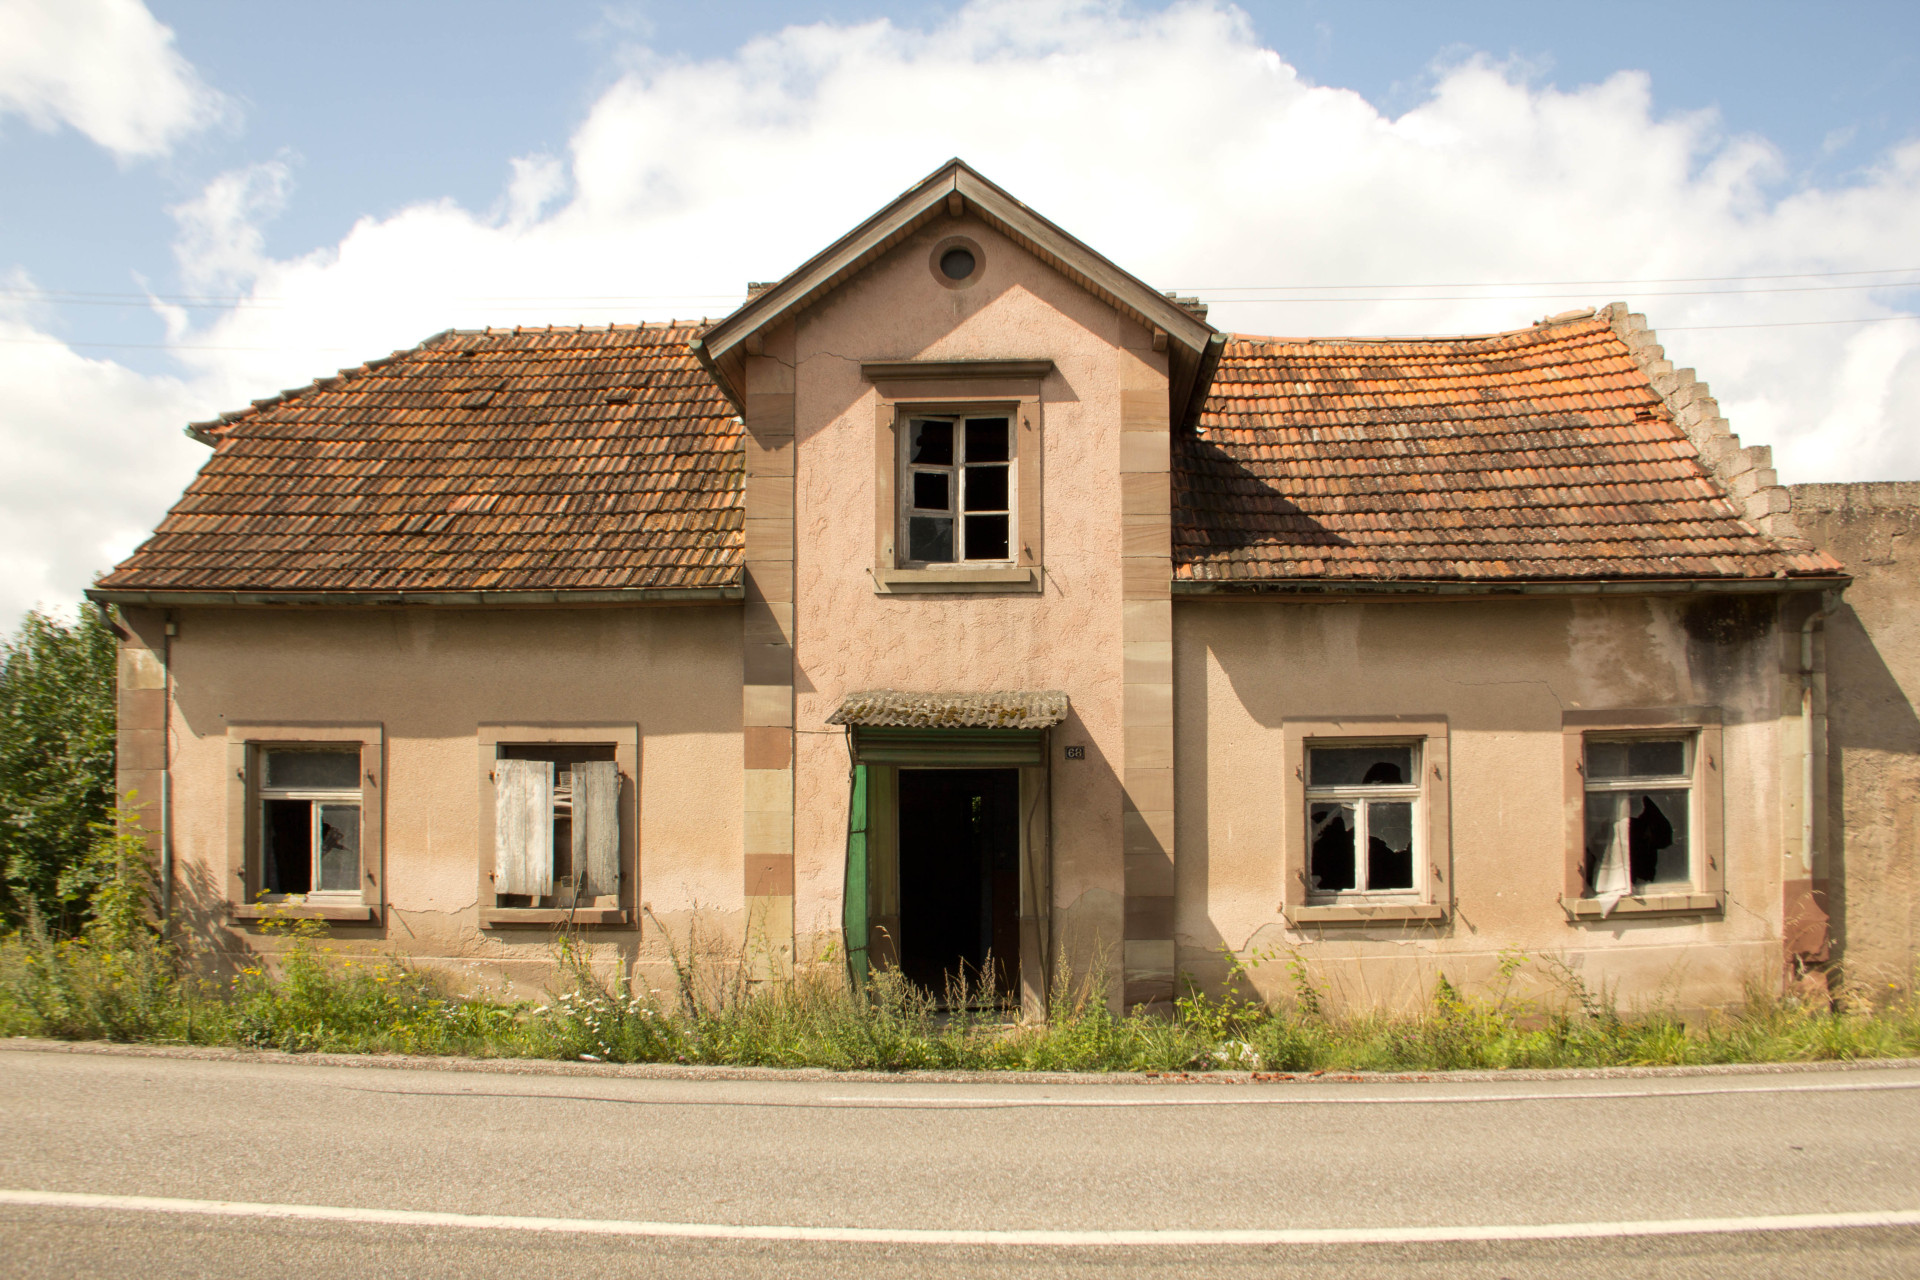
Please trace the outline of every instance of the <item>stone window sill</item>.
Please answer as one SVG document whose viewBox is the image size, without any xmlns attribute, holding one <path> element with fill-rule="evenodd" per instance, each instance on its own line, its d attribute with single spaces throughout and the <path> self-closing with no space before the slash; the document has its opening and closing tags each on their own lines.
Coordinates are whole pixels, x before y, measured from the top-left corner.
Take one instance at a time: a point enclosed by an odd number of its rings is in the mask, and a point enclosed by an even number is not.
<svg viewBox="0 0 1920 1280">
<path fill-rule="evenodd" d="M 376 921 L 377 908 L 362 904 L 322 904 L 278 902 L 251 904 L 229 904 L 229 918 L 240 921 L 262 921 L 280 919 L 329 921 L 343 923 Z"/>
<path fill-rule="evenodd" d="M 1723 895 L 1715 893 L 1668 893 L 1625 897 L 1617 901 L 1609 912 L 1603 913 L 1604 904 L 1597 900 L 1582 898 L 1561 898 L 1561 904 L 1570 921 L 1597 920 L 1621 916 L 1656 914 L 1700 914 L 1720 911 L 1724 906 Z"/>
<path fill-rule="evenodd" d="M 571 910 L 559 908 L 483 908 L 480 912 L 480 925 L 484 928 L 523 926 L 564 926 L 568 924 L 587 926 L 623 926 L 629 923 L 630 914 L 626 909 L 615 907 L 579 907 Z"/>
<path fill-rule="evenodd" d="M 1284 915 L 1289 924 L 1362 924 L 1380 922 L 1436 922 L 1446 919 L 1446 909 L 1437 903 L 1327 903 L 1291 906 L 1284 908 Z"/>
<path fill-rule="evenodd" d="M 1036 567 L 955 568 L 900 569 L 882 569 L 875 572 L 876 592 L 881 594 L 906 593 L 1037 593 L 1041 590 L 1041 571 Z"/>
</svg>

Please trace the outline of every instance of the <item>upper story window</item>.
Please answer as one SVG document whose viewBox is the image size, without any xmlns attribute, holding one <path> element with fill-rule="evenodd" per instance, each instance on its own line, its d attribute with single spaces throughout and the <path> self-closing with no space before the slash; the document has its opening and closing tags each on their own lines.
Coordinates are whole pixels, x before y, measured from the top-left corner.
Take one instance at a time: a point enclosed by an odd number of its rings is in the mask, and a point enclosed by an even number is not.
<svg viewBox="0 0 1920 1280">
<path fill-rule="evenodd" d="M 264 747 L 260 752 L 264 768 L 259 793 L 257 884 L 262 898 L 335 896 L 360 900 L 362 803 L 360 750 L 353 748 Z"/>
<path fill-rule="evenodd" d="M 900 535 L 906 564 L 918 566 L 964 563 L 1008 563 L 1012 559 L 1014 460 L 1012 416 L 1004 411 L 938 416 L 911 416 L 903 433 L 900 496 Z"/>
<path fill-rule="evenodd" d="M 1691 734 L 1641 738 L 1587 737 L 1584 752 L 1585 802 L 1585 876 L 1587 896 L 1601 898 L 1643 894 L 1650 885 L 1686 890 L 1694 884 L 1691 819 L 1695 740 Z"/>
<path fill-rule="evenodd" d="M 1403 741 L 1374 743 L 1309 743 L 1307 749 L 1308 891 L 1312 897 L 1399 895 L 1415 895 L 1423 884 L 1418 871 L 1422 860 L 1420 742 Z"/>
</svg>

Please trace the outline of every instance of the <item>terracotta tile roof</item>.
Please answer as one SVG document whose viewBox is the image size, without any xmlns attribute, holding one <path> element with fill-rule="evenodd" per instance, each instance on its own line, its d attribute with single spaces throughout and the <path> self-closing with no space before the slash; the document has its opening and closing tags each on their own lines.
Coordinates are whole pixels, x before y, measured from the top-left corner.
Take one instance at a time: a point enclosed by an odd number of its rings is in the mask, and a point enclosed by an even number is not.
<svg viewBox="0 0 1920 1280">
<path fill-rule="evenodd" d="M 608 591 L 736 586 L 742 576 L 743 431 L 712 381 L 686 348 L 700 326 L 671 324 L 606 328 L 448 332 L 408 350 L 263 402 L 203 429 L 216 451 L 151 538 L 98 585 L 100 589 L 247 592 L 413 591 Z"/>
<path fill-rule="evenodd" d="M 949 694 L 917 693 L 880 690 L 849 693 L 827 720 L 828 724 L 873 727 L 1027 729 L 1052 727 L 1065 719 L 1069 709 L 1069 696 L 1063 691 L 1005 691 Z"/>
<path fill-rule="evenodd" d="M 1228 344 L 1193 434 L 1176 434 L 1173 464 L 1175 578 L 1185 582 L 1590 580 L 1595 579 L 1746 579 L 1843 572 L 1837 563 L 1799 539 L 1773 538 L 1746 520 L 1604 315 L 1485 337 L 1399 340 L 1237 338 Z"/>
</svg>

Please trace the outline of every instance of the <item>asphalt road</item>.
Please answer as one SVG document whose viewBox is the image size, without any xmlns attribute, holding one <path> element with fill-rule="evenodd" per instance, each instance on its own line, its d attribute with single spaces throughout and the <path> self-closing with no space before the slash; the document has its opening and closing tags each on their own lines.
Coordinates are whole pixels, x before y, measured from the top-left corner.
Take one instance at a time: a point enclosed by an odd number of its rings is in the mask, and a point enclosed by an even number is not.
<svg viewBox="0 0 1920 1280">
<path fill-rule="evenodd" d="M 1741 1276 L 1920 1276 L 1920 1071 L 1902 1069 L 1745 1076 L 1471 1083 L 1077 1084 L 651 1080 L 332 1067 L 0 1051 L 0 1275 L 481 1275 L 866 1276 Z M 1824 1229 L 1755 1229 L 1784 1214 Z"/>
</svg>

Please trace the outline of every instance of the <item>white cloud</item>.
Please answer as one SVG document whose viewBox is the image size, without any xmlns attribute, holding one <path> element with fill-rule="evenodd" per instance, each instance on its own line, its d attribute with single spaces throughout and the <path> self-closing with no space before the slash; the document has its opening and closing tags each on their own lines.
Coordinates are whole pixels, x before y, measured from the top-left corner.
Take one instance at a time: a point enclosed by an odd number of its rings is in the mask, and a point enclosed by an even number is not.
<svg viewBox="0 0 1920 1280">
<path fill-rule="evenodd" d="M 19 113 L 37 128 L 49 130 L 64 122 L 123 159 L 166 153 L 176 140 L 218 120 L 229 108 L 225 99 L 208 86 L 174 47 L 172 31 L 157 21 L 140 0 L 0 0 L 0 114 Z"/>
<path fill-rule="evenodd" d="M 357 223 L 338 244 L 289 260 L 267 258 L 255 230 L 286 192 L 284 167 L 229 174 L 179 213 L 188 276 L 250 288 L 256 301 L 175 336 L 190 377 L 161 384 L 131 430 L 160 432 L 418 340 L 445 327 L 723 315 L 749 279 L 776 279 L 954 153 L 1156 286 L 1210 292 L 1221 327 L 1261 333 L 1445 333 L 1517 328 L 1542 315 L 1624 297 L 1649 314 L 1677 361 L 1698 365 L 1748 443 L 1772 443 L 1787 480 L 1920 477 L 1920 439 L 1909 419 L 1920 382 L 1920 322 L 1773 328 L 1696 328 L 1896 314 L 1920 298 L 1857 290 L 1699 295 L 1757 284 L 1665 284 L 1426 290 L 1428 301 L 1294 302 L 1248 300 L 1316 293 L 1301 286 L 1634 280 L 1853 271 L 1906 265 L 1920 237 L 1920 144 L 1908 145 L 1844 186 L 1781 190 L 1782 163 L 1764 139 L 1723 136 L 1711 114 L 1659 116 L 1638 72 L 1567 90 L 1532 82 L 1525 71 L 1475 59 L 1436 68 L 1429 97 L 1400 117 L 1384 116 L 1355 92 L 1305 83 L 1234 11 L 1198 3 L 1146 15 L 1116 4 L 974 2 L 936 31 L 874 24 L 793 28 L 712 62 L 667 61 L 637 49 L 576 130 L 566 159 L 522 158 L 490 210 L 434 201 Z M 150 524 L 179 489 L 180 467 L 135 466 L 73 450 L 73 468 L 126 470 L 121 523 Z M 56 378 L 102 378 L 87 361 Z"/>
<path fill-rule="evenodd" d="M 143 376 L 110 361 L 87 359 L 43 336 L 22 315 L 0 312 L 0 453 L 8 462 L 0 471 L 0 618 L 7 627 L 28 607 L 64 608 L 73 604 L 94 574 L 132 551 L 206 454 L 180 433 L 194 398 L 178 380 Z M 28 283 L 17 277 L 8 282 L 19 288 Z"/>
</svg>

